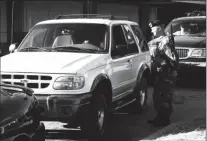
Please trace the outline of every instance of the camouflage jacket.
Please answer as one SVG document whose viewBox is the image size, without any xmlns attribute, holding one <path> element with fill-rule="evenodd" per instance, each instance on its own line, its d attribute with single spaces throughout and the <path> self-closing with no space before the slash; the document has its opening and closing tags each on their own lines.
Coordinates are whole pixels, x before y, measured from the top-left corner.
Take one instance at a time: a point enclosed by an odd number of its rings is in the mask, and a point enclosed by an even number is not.
<svg viewBox="0 0 207 141">
<path fill-rule="evenodd" d="M 154 40 L 156 40 L 157 46 L 151 53 L 151 54 L 154 64 L 156 64 L 158 75 L 160 75 L 164 77 L 173 75 L 172 73 L 178 69 L 179 59 L 179 58 L 174 46 L 174 40 L 172 36 L 161 36 Z"/>
</svg>

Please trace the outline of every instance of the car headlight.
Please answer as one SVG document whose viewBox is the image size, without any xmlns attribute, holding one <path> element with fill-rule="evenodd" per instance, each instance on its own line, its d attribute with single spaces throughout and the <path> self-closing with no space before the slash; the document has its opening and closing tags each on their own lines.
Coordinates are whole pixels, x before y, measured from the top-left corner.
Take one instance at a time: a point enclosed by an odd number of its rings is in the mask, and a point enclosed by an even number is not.
<svg viewBox="0 0 207 141">
<path fill-rule="evenodd" d="M 83 76 L 65 76 L 57 78 L 53 85 L 53 88 L 56 90 L 77 90 L 83 88 L 85 80 Z"/>
<path fill-rule="evenodd" d="M 202 52 L 202 57 L 206 58 L 206 49 L 203 49 Z"/>
<path fill-rule="evenodd" d="M 203 51 L 202 49 L 194 49 L 191 54 L 191 57 L 202 57 Z"/>
</svg>

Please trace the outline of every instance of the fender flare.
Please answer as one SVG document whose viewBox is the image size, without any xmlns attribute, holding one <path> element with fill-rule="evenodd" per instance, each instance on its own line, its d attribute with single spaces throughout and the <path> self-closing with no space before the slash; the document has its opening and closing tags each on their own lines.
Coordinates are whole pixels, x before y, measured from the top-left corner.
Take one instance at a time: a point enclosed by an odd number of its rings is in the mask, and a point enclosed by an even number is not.
<svg viewBox="0 0 207 141">
<path fill-rule="evenodd" d="M 147 76 L 147 81 L 149 78 L 151 73 L 150 70 L 149 66 L 146 64 L 142 64 L 142 65 L 139 70 L 137 77 L 137 83 L 139 83 L 142 78 L 143 75 L 145 71 L 149 71 L 146 73 L 150 73 L 149 74 L 149 76 Z M 148 75 L 148 74 L 147 74 L 147 75 Z"/>
<path fill-rule="evenodd" d="M 96 86 L 102 81 L 106 80 L 109 81 L 109 77 L 105 74 L 98 74 L 100 75 L 96 76 L 96 78 L 95 78 L 91 87 L 91 92 L 95 90 Z"/>
</svg>

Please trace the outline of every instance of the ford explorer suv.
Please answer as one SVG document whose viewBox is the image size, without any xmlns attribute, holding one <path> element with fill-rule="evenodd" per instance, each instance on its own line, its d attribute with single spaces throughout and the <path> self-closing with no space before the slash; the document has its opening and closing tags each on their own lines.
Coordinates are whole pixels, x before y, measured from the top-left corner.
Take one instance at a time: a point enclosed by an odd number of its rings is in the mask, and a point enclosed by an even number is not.
<svg viewBox="0 0 207 141">
<path fill-rule="evenodd" d="M 3 82 L 13 84 L 26 86 L 33 89 L 34 93 L 45 112 L 42 116 L 42 120 L 62 121 L 67 122 L 69 126 L 76 127 L 80 127 L 84 135 L 87 135 L 87 138 L 99 138 L 103 135 L 108 115 L 115 110 L 132 103 L 135 111 L 140 112 L 145 109 L 147 97 L 147 81 L 150 75 L 150 52 L 146 41 L 138 24 L 123 17 L 116 17 L 108 15 L 64 15 L 56 17 L 56 19 L 44 21 L 37 23 L 23 40 L 17 48 L 14 44 L 10 46 L 10 51 L 14 53 L 1 57 L 1 74 Z"/>
<path fill-rule="evenodd" d="M 179 65 L 180 67 L 179 72 L 184 75 L 187 71 L 188 74 L 205 73 L 206 65 L 206 16 L 185 16 L 187 17 L 182 17 L 174 19 L 166 26 L 165 30 L 166 34 L 171 33 L 171 25 L 172 27 L 172 31 L 174 36 L 175 42 L 175 47 L 177 52 L 179 56 Z M 149 46 L 151 49 L 157 46 L 155 40 L 153 40 L 149 42 Z"/>
<path fill-rule="evenodd" d="M 0 141 L 15 141 L 19 140 L 26 141 L 44 141 L 45 128 L 43 123 L 40 122 L 40 113 L 41 111 L 38 105 L 38 101 L 37 100 L 33 94 L 33 90 L 22 86 L 6 84 L 0 83 Z"/>
</svg>

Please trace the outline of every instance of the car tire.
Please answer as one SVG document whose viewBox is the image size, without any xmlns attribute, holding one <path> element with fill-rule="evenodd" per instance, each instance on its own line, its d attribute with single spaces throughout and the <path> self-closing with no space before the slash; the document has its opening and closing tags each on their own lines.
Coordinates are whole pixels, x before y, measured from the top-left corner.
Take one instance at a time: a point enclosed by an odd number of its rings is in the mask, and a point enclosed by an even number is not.
<svg viewBox="0 0 207 141">
<path fill-rule="evenodd" d="M 32 141 L 45 141 L 45 126 L 41 121 L 39 128 L 32 137 Z"/>
<path fill-rule="evenodd" d="M 16 137 L 15 138 L 13 141 L 32 141 L 32 140 L 27 134 L 23 133 L 24 134 L 21 134 Z"/>
<path fill-rule="evenodd" d="M 80 124 L 83 135 L 90 141 L 99 141 L 103 140 L 103 137 L 106 126 L 106 123 L 108 115 L 108 108 L 105 95 L 106 90 L 102 87 L 98 87 L 93 93 L 93 96 L 91 104 L 89 106 L 89 112 L 85 114 Z"/>
<path fill-rule="evenodd" d="M 147 88 L 148 90 L 147 79 L 144 77 L 142 77 L 138 84 L 137 84 L 135 88 L 134 93 L 136 100 L 133 106 L 133 110 L 134 108 L 133 112 L 136 113 L 141 113 L 145 111 L 147 104 L 147 95 L 148 97 L 147 93 L 148 95 L 147 91 L 148 92 Z"/>
<path fill-rule="evenodd" d="M 45 131 L 46 133 L 45 129 L 45 125 L 42 123 L 40 123 L 42 127 L 39 131 L 38 134 L 38 141 L 45 141 Z"/>
</svg>

